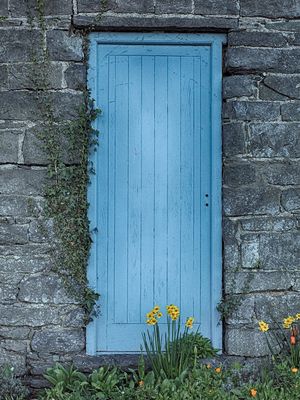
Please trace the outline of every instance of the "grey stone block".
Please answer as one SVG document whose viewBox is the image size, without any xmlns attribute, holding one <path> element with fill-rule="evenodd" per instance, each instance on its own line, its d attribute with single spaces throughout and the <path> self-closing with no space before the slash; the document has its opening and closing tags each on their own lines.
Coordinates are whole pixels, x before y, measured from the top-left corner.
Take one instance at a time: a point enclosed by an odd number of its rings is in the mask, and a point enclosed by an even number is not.
<svg viewBox="0 0 300 400">
<path fill-rule="evenodd" d="M 255 271 L 247 272 L 242 271 L 234 273 L 229 273 L 225 275 L 225 291 L 228 293 L 242 294 L 245 293 L 245 286 L 246 288 L 246 293 L 262 292 L 277 291 L 285 291 L 290 290 L 293 286 L 295 279 L 293 275 L 285 271 Z M 245 310 L 246 316 L 243 318 L 249 318 L 249 313 L 251 316 L 251 310 Z M 234 286 L 230 285 L 231 280 L 235 282 Z"/>
<path fill-rule="evenodd" d="M 8 16 L 8 0 L 1 0 L 0 5 L 0 15 L 4 17 Z"/>
<path fill-rule="evenodd" d="M 142 13 L 154 13 L 154 4 L 153 0 L 133 0 L 129 1 L 119 0 L 108 0 L 104 1 L 96 0 L 78 0 L 78 9 L 79 13 L 98 13 L 100 14 L 99 18 L 101 18 L 101 14 L 106 11 L 122 12 L 127 13 L 127 12 Z"/>
<path fill-rule="evenodd" d="M 78 110 L 83 102 L 83 97 L 81 93 L 53 92 L 44 94 L 39 97 L 34 92 L 28 91 L 14 91 L 9 92 L 3 92 L 0 98 L 0 119 L 21 120 L 29 120 L 33 121 L 40 120 L 44 120 L 45 116 L 44 105 L 46 101 L 51 104 L 52 113 L 53 119 L 70 119 L 75 118 L 78 114 Z"/>
<path fill-rule="evenodd" d="M 47 303 L 60 304 L 77 303 L 71 296 L 66 293 L 65 287 L 62 279 L 55 275 L 38 275 L 34 276 L 28 277 L 21 281 L 19 285 L 19 293 L 18 298 L 23 302 L 36 303 L 40 304 Z"/>
<path fill-rule="evenodd" d="M 80 13 L 100 13 L 100 15 L 104 12 L 109 10 L 113 10 L 116 6 L 116 0 L 108 0 L 104 1 L 94 0 L 78 0 L 77 5 L 79 14 Z"/>
<path fill-rule="evenodd" d="M 258 237 L 254 237 L 251 241 L 244 241 L 241 245 L 241 254 L 242 266 L 243 268 L 252 269 L 258 268 L 260 260 L 259 245 L 259 239 Z"/>
<path fill-rule="evenodd" d="M 48 256 L 53 253 L 54 248 L 52 244 L 27 244 L 29 245 L 24 245 L 16 246 L 18 245 L 10 246 L 4 246 L 0 247 L 0 256 L 9 256 L 17 258 L 20 257 L 20 258 L 29 257 L 34 258 L 37 254 L 43 257 Z"/>
<path fill-rule="evenodd" d="M 11 284 L 6 284 L 6 285 L 1 283 L 0 290 L 0 303 L 3 304 L 12 304 L 16 302 L 17 298 L 18 290 L 17 286 L 13 287 L 12 288 Z"/>
<path fill-rule="evenodd" d="M 224 217 L 222 223 L 223 239 L 224 243 L 229 244 L 235 244 L 236 242 L 236 238 L 238 231 L 238 221 L 228 218 Z"/>
<path fill-rule="evenodd" d="M 0 163 L 17 163 L 18 161 L 18 146 L 19 134 L 23 134 L 22 133 L 21 131 L 1 131 L 0 129 Z"/>
<path fill-rule="evenodd" d="M 41 213 L 42 209 L 42 200 L 38 198 L 34 198 L 16 195 L 0 195 L 0 216 L 15 216 L 13 217 L 22 216 L 37 216 Z"/>
<path fill-rule="evenodd" d="M 158 0 L 156 1 L 155 12 L 158 13 L 170 13 L 172 14 L 183 13 L 187 14 L 192 13 L 192 0 Z"/>
<path fill-rule="evenodd" d="M 79 369 L 84 372 L 90 372 L 104 365 L 109 366 L 117 366 L 125 369 L 132 368 L 136 369 L 140 356 L 137 354 L 125 354 L 105 355 L 89 356 L 85 354 L 77 354 L 73 356 L 74 365 Z"/>
<path fill-rule="evenodd" d="M 256 0 L 253 1 L 249 0 L 240 0 L 241 16 L 255 16 L 273 18 L 288 17 L 286 18 L 300 17 L 300 11 L 299 2 L 292 0 L 283 0 L 279 2 L 275 2 L 272 0 L 266 0 L 262 1 Z"/>
<path fill-rule="evenodd" d="M 228 186 L 233 187 L 239 187 L 244 185 L 248 185 L 256 181 L 256 170 L 254 165 L 247 162 L 233 162 L 235 163 L 225 164 L 223 168 L 223 183 Z"/>
<path fill-rule="evenodd" d="M 245 127 L 243 123 L 227 123 L 223 125 L 223 156 L 228 157 L 245 153 Z"/>
<path fill-rule="evenodd" d="M 239 120 L 250 121 L 257 120 L 266 121 L 270 121 L 277 120 L 280 115 L 280 105 L 273 102 L 253 101 L 231 101 L 224 104 L 224 118 Z"/>
<path fill-rule="evenodd" d="M 16 340 L 6 339 L 2 341 L 2 345 L 3 349 L 10 351 L 14 351 L 18 353 L 25 354 L 27 349 L 27 343 L 29 342 L 22 340 Z"/>
<path fill-rule="evenodd" d="M 13 351 L 10 351 L 3 348 L 0 348 L 0 365 L 9 365 L 14 367 L 14 372 L 18 375 L 23 375 L 27 372 L 26 358 L 26 354 L 21 354 L 17 352 Z"/>
<path fill-rule="evenodd" d="M 263 81 L 266 86 L 287 97 L 289 97 L 292 99 L 300 99 L 300 75 L 294 75 L 288 74 L 290 75 L 268 75 Z"/>
<path fill-rule="evenodd" d="M 267 165 L 263 168 L 262 173 L 268 183 L 275 185 L 300 185 L 300 163 L 298 162 L 281 163 L 277 162 L 279 163 L 274 163 Z"/>
<path fill-rule="evenodd" d="M 294 315 L 298 313 L 300 301 L 300 293 L 280 293 L 275 294 L 269 294 L 256 296 L 255 301 L 255 305 L 256 313 L 258 320 L 262 319 L 270 322 L 270 326 L 272 326 L 271 320 L 275 320 L 281 322 L 289 315 Z"/>
<path fill-rule="evenodd" d="M 290 39 L 290 44 L 293 46 L 299 46 L 300 42 L 300 34 L 298 33 L 294 33 L 290 35 L 292 35 L 291 41 Z"/>
<path fill-rule="evenodd" d="M 271 21 L 271 20 L 266 23 L 266 28 L 272 30 L 292 32 L 300 32 L 300 21 L 297 19 L 293 20 L 277 21 L 275 20 Z"/>
<path fill-rule="evenodd" d="M 86 324 L 86 315 L 82 307 L 78 305 L 75 309 L 72 305 L 68 306 L 73 308 L 69 310 L 66 307 L 67 311 L 64 316 L 62 326 L 69 328 L 71 327 L 80 328 L 84 327 Z"/>
<path fill-rule="evenodd" d="M 281 201 L 283 206 L 286 211 L 293 212 L 300 212 L 300 188 L 293 188 L 283 191 Z"/>
<path fill-rule="evenodd" d="M 252 330 L 250 329 L 245 329 L 238 327 L 240 328 L 227 328 L 225 335 L 225 350 L 228 354 L 232 355 L 236 355 L 248 357 L 252 357 L 268 355 L 269 351 L 267 343 L 263 335 L 265 335 L 257 329 Z"/>
<path fill-rule="evenodd" d="M 49 271 L 53 265 L 53 259 L 48 255 L 40 255 L 40 246 L 29 247 L 22 245 L 23 253 L 25 247 L 25 254 L 5 256 L 1 255 L 0 257 L 1 267 L 1 272 L 7 275 L 8 279 L 11 280 L 11 271 L 14 271 L 14 274 L 18 275 L 18 279 L 25 274 L 33 274 L 44 271 Z M 32 250 L 26 253 L 26 248 Z M 14 251 L 17 253 L 17 250 Z"/>
<path fill-rule="evenodd" d="M 279 207 L 280 189 L 276 188 L 271 188 L 267 186 L 258 186 L 254 187 L 232 188 L 224 188 L 223 193 L 223 206 L 225 215 L 232 216 L 247 215 L 252 214 L 256 215 L 263 214 L 275 214 L 279 212 Z"/>
<path fill-rule="evenodd" d="M 195 6 L 195 14 L 210 15 L 238 15 L 238 2 L 235 0 L 228 0 L 220 1 L 208 0 L 204 2 L 205 1 L 199 0 L 194 0 Z"/>
<path fill-rule="evenodd" d="M 24 64 L 13 64 L 8 66 L 8 85 L 10 89 L 34 89 L 39 87 L 40 83 L 36 78 L 36 68 L 43 68 L 30 63 Z M 47 69 L 45 76 L 47 82 L 42 82 L 50 89 L 60 89 L 62 86 L 62 80 L 63 76 L 62 69 L 62 65 L 58 63 L 51 63 Z"/>
<path fill-rule="evenodd" d="M 269 217 L 259 216 L 257 217 L 252 217 L 244 218 L 240 220 L 241 227 L 243 231 L 253 231 L 251 232 L 266 231 L 282 232 L 291 231 L 297 231 L 299 223 L 296 218 L 292 217 Z"/>
<path fill-rule="evenodd" d="M 10 0 L 10 12 L 13 17 L 27 17 L 28 15 L 35 16 L 38 14 L 37 9 L 37 4 L 35 0 Z M 72 2 L 69 0 L 50 0 L 46 1 L 45 0 L 44 15 L 52 15 L 71 15 L 72 11 Z"/>
<path fill-rule="evenodd" d="M 261 268 L 268 270 L 300 270 L 300 232 L 275 233 L 271 234 L 270 233 L 260 234 L 260 254 Z"/>
<path fill-rule="evenodd" d="M 131 12 L 136 13 L 150 13 L 154 12 L 154 4 L 153 0 L 137 0 L 127 1 L 119 0 L 115 0 L 115 4 L 114 11 L 117 12 L 122 12 L 127 13 Z"/>
<path fill-rule="evenodd" d="M 224 270 L 233 270 L 233 271 L 241 265 L 240 255 L 240 251 L 238 246 L 236 242 L 235 244 L 224 244 L 223 256 L 223 260 Z"/>
<path fill-rule="evenodd" d="M 112 30 L 126 27 L 127 31 L 141 31 L 165 29 L 166 31 L 170 31 L 186 29 L 197 32 L 201 29 L 205 30 L 210 29 L 227 29 L 236 28 L 238 25 L 238 18 L 222 17 L 205 17 L 199 16 L 187 17 L 158 15 L 156 16 L 149 15 L 133 16 L 103 15 L 99 18 L 87 15 L 75 15 L 73 19 L 74 25 L 75 27 L 80 28 L 92 27 L 95 29 Z"/>
<path fill-rule="evenodd" d="M 4 327 L 0 327 L 0 335 L 2 338 L 9 339 L 21 340 L 28 339 L 29 337 L 30 332 L 30 328 L 26 327 L 8 327 L 2 326 Z"/>
<path fill-rule="evenodd" d="M 254 71 L 269 72 L 296 73 L 300 72 L 300 66 L 299 61 L 300 53 L 300 49 L 281 49 L 259 48 L 240 47 L 236 48 L 228 48 L 227 55 L 227 68 L 231 71 L 235 70 L 242 71 Z"/>
<path fill-rule="evenodd" d="M 68 330 L 43 329 L 45 330 L 37 331 L 34 335 L 31 344 L 32 350 L 39 352 L 60 353 L 64 353 L 79 352 L 84 349 L 85 345 L 85 339 L 83 330 Z"/>
<path fill-rule="evenodd" d="M 255 157 L 299 157 L 300 151 L 300 138 L 299 136 L 300 124 L 272 123 L 251 123 L 249 126 L 249 134 L 247 146 L 247 153 Z"/>
<path fill-rule="evenodd" d="M 241 31 L 237 32 L 230 32 L 228 35 L 228 46 L 239 46 L 260 47 L 284 47 L 288 45 L 291 35 L 281 33 L 252 31 Z"/>
<path fill-rule="evenodd" d="M 41 169 L 23 168 L 14 167 L 12 168 L 5 168 L 0 170 L 0 194 L 8 194 L 15 195 L 17 190 L 18 195 L 38 195 L 42 194 L 45 181 L 47 173 L 45 169 Z"/>
<path fill-rule="evenodd" d="M 81 36 L 75 35 L 70 35 L 68 32 L 59 30 L 51 30 L 47 32 L 47 46 L 49 54 L 50 59 L 56 61 L 81 61 L 83 58 L 83 41 Z"/>
<path fill-rule="evenodd" d="M 281 109 L 282 120 L 285 121 L 300 121 L 300 103 L 298 102 L 295 102 L 291 103 L 282 104 Z"/>
<path fill-rule="evenodd" d="M 7 88 L 8 82 L 8 76 L 7 65 L 0 65 L 0 88 Z"/>
<path fill-rule="evenodd" d="M 33 50 L 35 51 L 37 56 L 41 55 L 41 33 L 37 30 L 32 31 L 28 29 L 17 29 L 11 28 L 9 29 L 1 30 L 0 41 L 0 62 L 22 62 L 31 61 L 33 56 Z"/>
<path fill-rule="evenodd" d="M 13 244 L 24 244 L 28 242 L 28 226 L 26 225 L 8 224 L 1 224 L 0 227 L 0 245 Z"/>
<path fill-rule="evenodd" d="M 289 97 L 283 95 L 270 88 L 262 83 L 259 86 L 259 98 L 263 100 L 282 101 L 287 100 Z"/>
<path fill-rule="evenodd" d="M 57 324 L 61 324 L 62 322 L 66 307 L 59 306 L 32 304 L 20 304 L 12 305 L 8 304 L 2 305 L 0 303 L 0 321 L 1 325 L 12 326 L 18 326 L 39 327 L 47 325 Z"/>
<path fill-rule="evenodd" d="M 230 76 L 225 76 L 223 79 L 223 98 L 226 99 L 236 97 L 240 97 L 245 96 L 250 97 L 256 95 L 257 89 L 257 84 L 260 79 L 262 79 L 258 76 L 252 75 L 234 75 Z"/>
<path fill-rule="evenodd" d="M 300 274 L 298 270 L 297 272 L 295 272 L 293 276 L 294 280 L 292 290 L 295 291 L 299 292 L 300 290 Z"/>
<path fill-rule="evenodd" d="M 252 297 L 242 297 L 239 305 L 233 312 L 231 316 L 226 320 L 226 323 L 235 325 L 238 324 L 246 324 L 251 323 L 254 318 L 254 298 Z M 241 297 L 236 295 L 237 299 Z"/>
<path fill-rule="evenodd" d="M 64 76 L 68 87 L 75 90 L 81 90 L 85 89 L 86 85 L 86 66 L 82 64 L 71 64 L 66 70 Z"/>
</svg>

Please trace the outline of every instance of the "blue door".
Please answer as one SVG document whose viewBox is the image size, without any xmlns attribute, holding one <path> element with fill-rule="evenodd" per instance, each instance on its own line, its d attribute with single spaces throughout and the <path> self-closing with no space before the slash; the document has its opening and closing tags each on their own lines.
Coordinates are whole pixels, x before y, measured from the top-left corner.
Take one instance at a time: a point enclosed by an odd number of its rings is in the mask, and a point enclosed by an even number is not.
<svg viewBox="0 0 300 400">
<path fill-rule="evenodd" d="M 145 315 L 155 304 L 162 306 L 172 303 L 180 306 L 182 317 L 193 316 L 202 333 L 213 340 L 214 345 L 221 349 L 221 332 L 216 306 L 221 296 L 221 135 L 220 130 L 222 35 L 168 34 L 91 34 L 89 84 L 96 107 L 102 110 L 95 127 L 100 130 L 99 147 L 93 158 L 96 174 L 92 179 L 89 193 L 91 229 L 95 229 L 89 269 L 89 282 L 100 295 L 100 314 L 87 329 L 87 353 L 127 353 L 140 351 L 141 333 L 146 330 Z"/>
</svg>

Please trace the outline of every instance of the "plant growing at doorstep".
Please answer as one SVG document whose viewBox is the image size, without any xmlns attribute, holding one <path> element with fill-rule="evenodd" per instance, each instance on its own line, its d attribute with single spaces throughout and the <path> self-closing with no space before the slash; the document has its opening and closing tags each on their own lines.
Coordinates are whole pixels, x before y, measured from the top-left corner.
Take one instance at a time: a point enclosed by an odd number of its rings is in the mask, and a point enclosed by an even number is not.
<svg viewBox="0 0 300 400">
<path fill-rule="evenodd" d="M 193 328 L 194 321 L 194 317 L 189 317 L 186 319 L 183 332 L 181 326 L 180 309 L 175 305 L 171 304 L 166 306 L 166 332 L 162 335 L 158 321 L 164 316 L 159 306 L 155 306 L 147 315 L 146 321 L 149 326 L 153 326 L 153 330 L 142 334 L 143 340 L 144 348 L 153 371 L 156 377 L 172 379 L 180 376 L 186 373 L 191 366 L 196 363 L 198 354 L 198 348 L 199 344 L 205 344 L 209 354 L 216 354 L 212 348 L 209 341 L 201 341 L 202 337 L 197 333 L 191 335 L 189 331 Z"/>
</svg>

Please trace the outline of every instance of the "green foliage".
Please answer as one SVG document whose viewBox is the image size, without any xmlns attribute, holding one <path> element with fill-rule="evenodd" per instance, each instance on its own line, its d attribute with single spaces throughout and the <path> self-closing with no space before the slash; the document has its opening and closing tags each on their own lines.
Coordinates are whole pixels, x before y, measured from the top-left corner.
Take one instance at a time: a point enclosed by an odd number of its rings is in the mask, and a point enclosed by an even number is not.
<svg viewBox="0 0 300 400">
<path fill-rule="evenodd" d="M 182 333 L 181 330 L 180 319 L 176 320 L 172 320 L 168 315 L 167 320 L 167 331 L 164 336 L 160 332 L 159 323 L 154 324 L 152 332 L 147 331 L 147 333 L 142 333 L 144 348 L 156 378 L 175 378 L 186 372 L 191 366 L 191 359 L 195 360 L 197 356 L 196 337 L 189 335 L 187 326 Z"/>
<path fill-rule="evenodd" d="M 190 363 L 192 366 L 194 361 L 194 357 L 196 354 L 197 360 L 201 359 L 215 357 L 219 351 L 215 349 L 212 346 L 210 339 L 204 337 L 198 332 L 193 332 L 189 333 L 180 339 L 181 340 L 186 342 L 185 346 L 189 347 L 193 349 L 194 349 L 193 354 L 191 354 Z"/>
<path fill-rule="evenodd" d="M 88 383 L 85 375 L 74 369 L 73 366 L 66 368 L 59 364 L 57 364 L 54 368 L 48 369 L 46 375 L 45 373 L 45 378 L 52 384 L 53 388 L 45 390 L 44 399 L 50 400 L 54 398 L 58 400 L 71 399 L 75 400 L 77 399 L 79 400 L 85 394 Z"/>
<path fill-rule="evenodd" d="M 42 394 L 42 400 L 94 400 L 98 399 L 115 400 L 219 400 L 245 400 L 253 398 L 260 400 L 299 400 L 300 373 L 292 373 L 288 363 L 272 363 L 266 367 L 259 378 L 249 375 L 251 368 L 236 364 L 229 368 L 222 367 L 219 363 L 214 366 L 208 365 L 197 365 L 188 372 L 183 373 L 174 379 L 156 378 L 153 371 L 146 372 L 142 358 L 138 370 L 125 373 L 115 368 L 102 367 L 84 379 L 80 373 L 77 378 L 73 367 L 66 370 L 59 366 L 54 367 L 55 373 L 48 371 L 46 378 L 51 377 L 52 387 Z M 61 390 L 62 386 L 66 389 Z"/>
<path fill-rule="evenodd" d="M 291 368 L 300 368 L 300 338 L 299 334 L 300 326 L 300 314 L 296 314 L 295 316 L 289 316 L 280 323 L 272 315 L 270 316 L 271 324 L 268 324 L 263 321 L 259 321 L 259 324 L 267 324 L 267 329 L 262 334 L 268 346 L 272 358 L 280 362 L 287 362 Z"/>
<path fill-rule="evenodd" d="M 0 369 L 0 400 L 22 400 L 27 398 L 29 393 L 26 387 L 24 387 L 21 381 L 15 376 L 13 367 L 5 366 Z"/>
<path fill-rule="evenodd" d="M 47 201 L 47 215 L 55 220 L 55 233 L 59 240 L 60 247 L 57 255 L 56 264 L 60 273 L 62 267 L 65 273 L 64 278 L 67 286 L 76 297 L 78 297 L 88 314 L 90 314 L 98 297 L 88 286 L 86 268 L 91 243 L 87 213 L 88 208 L 87 193 L 87 187 L 89 183 L 89 177 L 90 167 L 88 158 L 90 149 L 95 146 L 97 133 L 92 127 L 92 122 L 96 119 L 99 112 L 93 109 L 93 105 L 91 101 L 78 111 L 78 118 L 64 125 L 62 129 L 62 135 L 70 145 L 68 155 L 76 157 L 77 163 L 73 165 L 65 165 L 62 160 L 63 156 L 63 150 L 58 138 L 53 138 L 49 132 L 43 135 L 44 142 L 50 160 L 48 171 L 50 180 L 45 192 L 45 197 Z"/>
<path fill-rule="evenodd" d="M 233 294 L 237 285 L 237 279 L 240 268 L 236 268 L 230 282 L 230 286 L 227 294 L 224 295 L 216 307 L 218 312 L 220 313 L 222 319 L 229 319 L 232 315 L 240 306 L 245 297 L 245 294 L 249 293 L 251 283 L 254 278 L 254 273 L 248 273 L 248 276 L 238 294 Z M 260 261 L 257 261 L 253 267 L 258 269 L 261 265 Z"/>
<path fill-rule="evenodd" d="M 35 0 L 34 9 L 29 8 L 27 14 L 31 29 L 35 29 L 34 25 L 35 19 L 41 32 L 41 53 L 37 52 L 33 48 L 32 59 L 32 81 L 34 85 L 39 107 L 43 117 L 43 122 L 39 135 L 43 148 L 48 160 L 48 179 L 44 192 L 46 203 L 46 217 L 51 218 L 54 223 L 55 236 L 57 240 L 55 244 L 54 261 L 56 271 L 62 276 L 67 288 L 76 299 L 80 301 L 88 317 L 92 312 L 99 295 L 89 288 L 87 280 L 87 264 L 91 241 L 89 229 L 88 212 L 87 189 L 89 182 L 89 174 L 92 169 L 89 163 L 89 153 L 96 146 L 98 132 L 91 127 L 100 111 L 94 109 L 93 104 L 89 97 L 89 92 L 85 92 L 82 106 L 77 111 L 77 116 L 71 121 L 59 121 L 55 116 L 52 97 L 49 88 L 49 79 L 51 66 L 44 41 L 46 28 L 45 19 L 45 0 Z M 68 157 L 68 164 L 65 163 L 66 153 Z M 85 50 L 87 53 L 87 43 L 85 43 Z"/>
</svg>

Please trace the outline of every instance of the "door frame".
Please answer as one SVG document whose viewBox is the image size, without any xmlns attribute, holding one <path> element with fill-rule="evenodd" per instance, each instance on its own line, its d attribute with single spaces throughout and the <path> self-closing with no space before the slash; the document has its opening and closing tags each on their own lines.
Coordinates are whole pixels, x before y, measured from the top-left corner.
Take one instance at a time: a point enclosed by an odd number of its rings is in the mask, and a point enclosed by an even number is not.
<svg viewBox="0 0 300 400">
<path fill-rule="evenodd" d="M 211 47 L 211 68 L 213 76 L 211 90 L 211 152 L 214 163 L 211 169 L 211 181 L 215 184 L 211 185 L 211 200 L 210 204 L 211 212 L 211 302 L 213 311 L 212 318 L 212 325 L 217 328 L 212 329 L 213 335 L 211 339 L 215 348 L 222 349 L 222 325 L 216 307 L 222 296 L 222 126 L 221 118 L 222 102 L 222 45 L 226 43 L 226 34 L 167 33 L 108 33 L 94 32 L 89 35 L 90 42 L 88 75 L 87 79 L 91 97 L 95 102 L 95 108 L 99 107 L 97 92 L 97 45 L 102 44 L 142 44 L 153 45 L 157 44 L 172 45 L 203 45 Z M 88 215 L 92 240 L 87 275 L 91 288 L 97 291 L 97 282 L 98 278 L 97 267 L 97 239 L 98 235 L 96 223 L 97 219 L 97 209 L 96 205 L 97 195 L 95 174 L 90 174 L 90 184 L 88 190 L 89 211 Z M 97 325 L 94 317 L 87 327 L 86 334 L 86 351 L 89 356 L 99 354 L 96 347 Z M 97 152 L 92 152 L 90 160 L 97 174 Z M 93 124 L 94 129 L 99 130 L 99 118 Z M 100 144 L 101 142 L 101 130 L 100 132 Z"/>
</svg>

